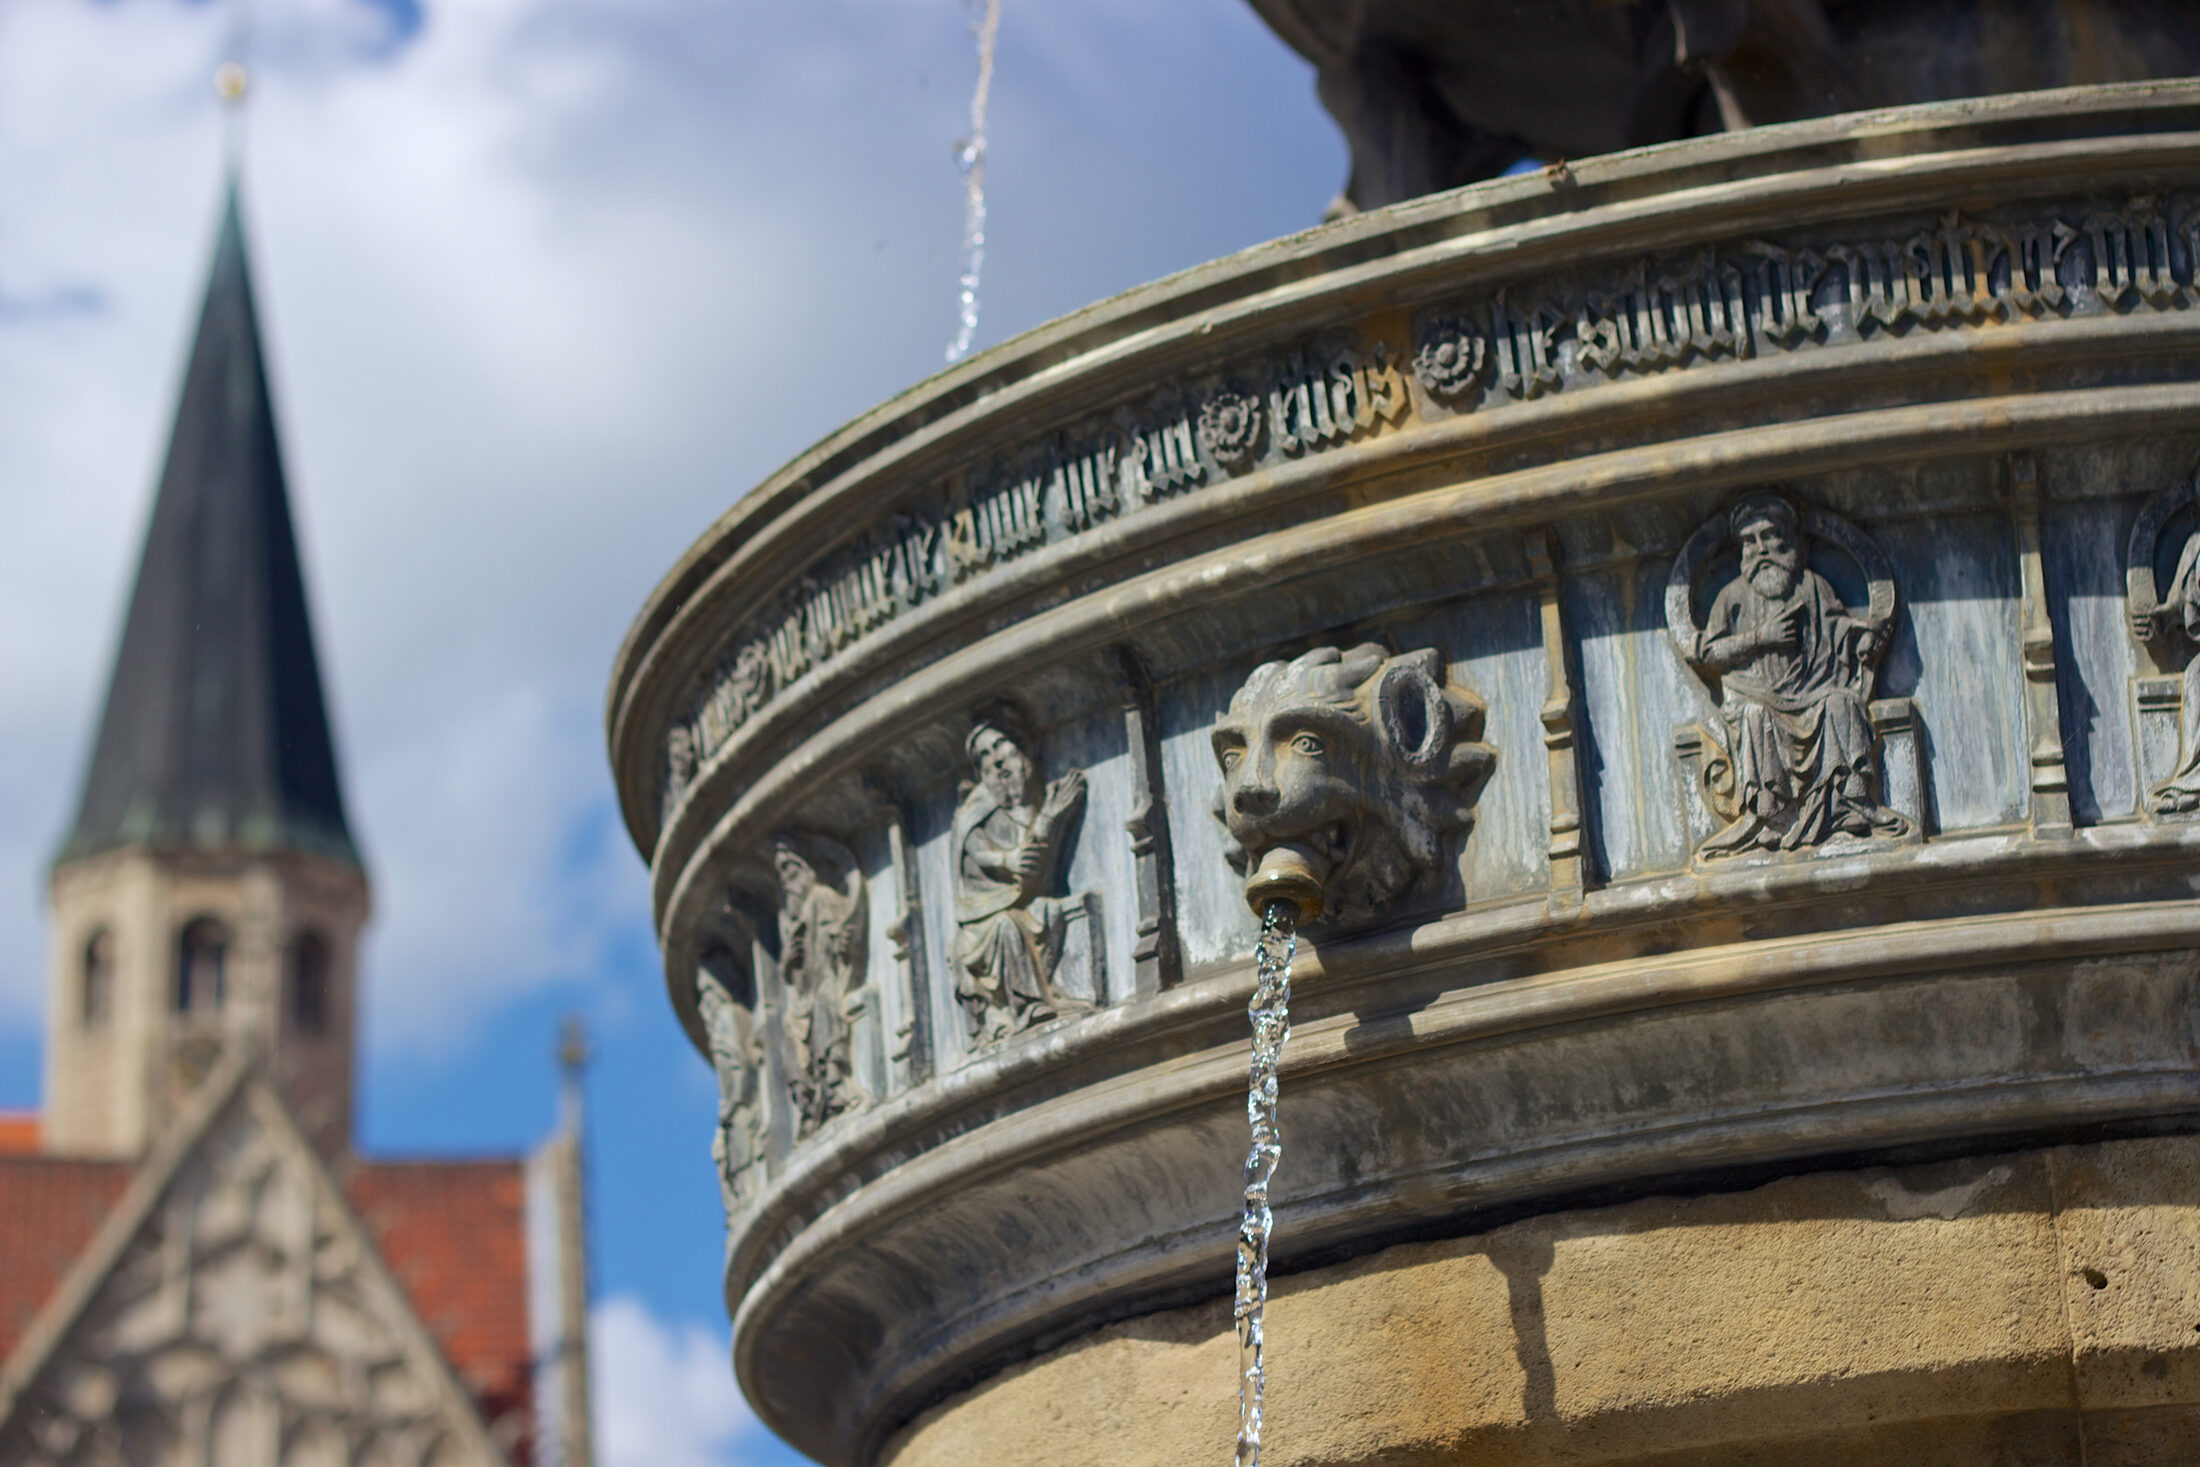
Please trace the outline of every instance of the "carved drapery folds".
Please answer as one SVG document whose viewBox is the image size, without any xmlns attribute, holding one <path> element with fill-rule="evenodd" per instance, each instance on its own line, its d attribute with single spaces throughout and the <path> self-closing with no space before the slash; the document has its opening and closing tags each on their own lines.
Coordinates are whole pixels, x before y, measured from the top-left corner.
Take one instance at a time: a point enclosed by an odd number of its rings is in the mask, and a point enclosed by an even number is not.
<svg viewBox="0 0 2200 1467">
<path fill-rule="evenodd" d="M 833 1117 L 861 1106 L 869 1099 L 853 1073 L 853 1024 L 862 1012 L 867 965 L 867 892 L 863 874 L 848 851 L 824 837 L 781 834 L 773 840 L 772 859 L 779 886 L 780 973 L 785 1007 L 781 1017 L 785 1069 L 798 1137 L 810 1134 Z"/>
<path fill-rule="evenodd" d="M 1679 651 L 1721 701 L 1718 717 L 1702 729 L 1707 751 L 1702 778 L 1705 800 L 1726 826 L 1701 843 L 1697 856 L 1709 860 L 1756 851 L 1789 851 L 1818 846 L 1836 837 L 1899 838 L 1912 833 L 1910 820 L 1885 805 L 1870 706 L 1876 666 L 1885 649 L 1896 605 L 1892 574 L 1881 548 L 1852 523 L 1820 510 L 1802 513 L 1784 494 L 1762 491 L 1744 496 L 1698 529 L 1675 560 L 1667 585 L 1667 626 Z M 1852 611 L 1810 561 L 1814 543 L 1839 549 L 1856 562 L 1870 586 L 1868 606 Z M 1737 574 L 1716 592 L 1701 626 L 1695 619 L 1696 583 L 1717 554 L 1731 544 L 1739 558 Z"/>
<path fill-rule="evenodd" d="M 766 1153 L 763 1084 L 766 1060 L 765 1031 L 753 1002 L 753 986 L 729 955 L 705 958 L 697 973 L 698 1010 L 708 1039 L 710 1057 L 719 1085 L 719 1105 L 711 1152 L 729 1220 L 759 1188 Z"/>
<path fill-rule="evenodd" d="M 1257 668 L 1235 695 L 1211 736 L 1222 779 L 1212 809 L 1228 830 L 1227 859 L 1240 874 L 1250 874 L 1277 848 L 1286 848 L 1322 883 L 1324 923 L 1339 932 L 1364 927 L 1386 917 L 1410 891 L 1433 880 L 1473 820 L 1473 802 L 1494 763 L 1494 750 L 1479 741 L 1484 711 L 1480 698 L 1451 682 L 1446 664 L 1434 648 L 1393 656 L 1382 646 L 1365 644 L 1346 650 L 1326 646 Z"/>
<path fill-rule="evenodd" d="M 964 745 L 974 776 L 965 783 L 953 821 L 956 995 L 964 1014 L 969 1049 L 978 1049 L 1087 1005 L 1063 993 L 1056 983 L 1071 917 L 1084 901 L 1050 894 L 1070 829 L 1085 804 L 1085 774 L 1074 768 L 1044 783 L 1025 722 L 1013 707 L 999 703 L 979 713 Z"/>
<path fill-rule="evenodd" d="M 2126 555 L 2126 595 L 2132 633 L 2140 642 L 2165 650 L 2175 637 L 2200 645 L 2200 522 L 2189 513 L 2195 506 L 2195 482 L 2187 479 L 2155 495 L 2144 507 L 2131 532 Z M 2200 812 L 2200 653 L 2186 660 L 2179 702 L 2177 761 L 2167 778 L 2150 784 L 2145 798 L 2149 809 L 2160 816 Z M 2160 585 L 2156 572 L 2165 532 L 2173 519 L 2185 522 L 2187 532 L 2166 589 Z"/>
</svg>

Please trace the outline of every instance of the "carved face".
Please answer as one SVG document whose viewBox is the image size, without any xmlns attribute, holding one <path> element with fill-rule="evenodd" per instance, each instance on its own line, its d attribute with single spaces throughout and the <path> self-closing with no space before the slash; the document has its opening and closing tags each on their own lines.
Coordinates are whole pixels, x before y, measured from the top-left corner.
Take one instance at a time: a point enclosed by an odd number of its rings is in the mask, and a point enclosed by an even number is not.
<svg viewBox="0 0 2200 1467">
<path fill-rule="evenodd" d="M 773 857 L 775 870 L 785 896 L 789 901 L 798 902 L 809 895 L 816 883 L 815 870 L 790 846 L 781 844 L 774 847 Z"/>
<path fill-rule="evenodd" d="M 1000 804 L 1014 808 L 1028 803 L 1034 772 L 1030 759 L 1014 740 L 997 730 L 984 729 L 975 740 L 976 767 L 979 779 Z"/>
<path fill-rule="evenodd" d="M 1802 553 L 1791 527 L 1772 514 L 1760 514 L 1743 518 L 1736 528 L 1742 573 L 1760 594 L 1771 599 L 1782 599 L 1792 592 L 1801 571 Z"/>
<path fill-rule="evenodd" d="M 1463 829 L 1471 818 L 1465 792 L 1487 770 L 1492 755 L 1485 745 L 1462 741 L 1478 727 L 1480 705 L 1446 683 L 1433 650 L 1392 658 L 1381 647 L 1363 646 L 1347 652 L 1321 647 L 1290 663 L 1269 663 L 1254 672 L 1211 733 L 1222 780 L 1213 808 L 1231 836 L 1225 855 L 1240 873 L 1251 871 L 1269 852 L 1286 847 L 1323 884 L 1325 921 L 1342 931 L 1385 916 L 1401 895 L 1440 864 L 1446 834 Z"/>
<path fill-rule="evenodd" d="M 1265 846 L 1288 844 L 1305 847 L 1324 872 L 1348 866 L 1359 830 L 1360 793 L 1366 783 L 1368 731 L 1352 719 L 1349 710 L 1313 703 L 1278 705 L 1250 701 L 1242 708 L 1234 699 L 1231 718 L 1214 729 L 1213 744 L 1222 775 L 1222 817 L 1234 836 L 1244 833 Z"/>
</svg>

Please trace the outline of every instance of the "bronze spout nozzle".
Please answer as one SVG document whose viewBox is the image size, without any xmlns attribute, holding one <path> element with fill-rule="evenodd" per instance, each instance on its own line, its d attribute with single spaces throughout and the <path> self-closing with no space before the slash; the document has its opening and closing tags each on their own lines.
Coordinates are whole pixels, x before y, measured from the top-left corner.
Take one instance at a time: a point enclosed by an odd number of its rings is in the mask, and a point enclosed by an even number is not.
<svg viewBox="0 0 2200 1467">
<path fill-rule="evenodd" d="M 1301 847 L 1286 844 L 1272 847 L 1246 881 L 1244 889 L 1247 901 L 1256 915 L 1265 918 L 1269 906 L 1281 900 L 1292 908 L 1297 926 L 1306 926 L 1320 917 L 1324 905 L 1322 883 L 1316 858 Z"/>
</svg>

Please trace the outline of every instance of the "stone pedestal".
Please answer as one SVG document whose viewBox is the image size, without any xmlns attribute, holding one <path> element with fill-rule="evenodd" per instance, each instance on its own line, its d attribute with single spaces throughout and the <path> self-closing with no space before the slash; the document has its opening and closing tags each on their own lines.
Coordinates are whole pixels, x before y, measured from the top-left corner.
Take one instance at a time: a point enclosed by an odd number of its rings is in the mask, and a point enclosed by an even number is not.
<svg viewBox="0 0 2200 1467">
<path fill-rule="evenodd" d="M 1928 1166 L 1810 1173 L 1739 1192 L 1553 1212 L 1466 1238 L 1402 1245 L 1281 1281 L 1267 1314 L 1275 1429 L 1263 1455 L 1280 1463 L 1802 1463 L 1846 1466 L 2180 1462 L 2200 1432 L 2200 1150 L 2182 1136 L 1982 1156 Z M 1235 1430 L 1236 1340 L 1224 1299 L 1107 1326 L 951 1399 L 913 1424 L 888 1450 L 893 1467 L 953 1467 L 976 1461 L 1162 1467 L 1213 1459 Z"/>
</svg>

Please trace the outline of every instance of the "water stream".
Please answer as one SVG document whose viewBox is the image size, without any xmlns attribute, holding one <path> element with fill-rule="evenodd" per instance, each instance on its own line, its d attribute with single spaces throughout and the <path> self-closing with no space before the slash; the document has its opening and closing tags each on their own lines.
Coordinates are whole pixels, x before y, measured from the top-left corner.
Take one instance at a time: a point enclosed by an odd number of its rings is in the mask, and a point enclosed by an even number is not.
<svg viewBox="0 0 2200 1467">
<path fill-rule="evenodd" d="M 971 100 L 968 137 L 957 144 L 955 158 L 964 180 L 964 226 L 962 243 L 958 330 L 945 350 L 945 362 L 954 364 L 970 351 L 978 320 L 980 279 L 985 256 L 986 204 L 984 191 L 989 99 L 1002 0 L 976 0 L 983 8 L 972 28 L 976 44 L 978 73 Z"/>
<path fill-rule="evenodd" d="M 1258 1467 L 1262 1437 L 1265 1378 L 1264 1324 L 1270 1239 L 1273 1223 L 1268 1191 L 1282 1153 L 1277 1120 L 1277 1070 L 1288 1033 L 1291 968 L 1296 954 L 1298 907 L 1281 898 L 1265 903 L 1256 954 L 1256 987 L 1248 1006 L 1252 1032 L 1252 1053 L 1247 1104 L 1252 1139 L 1245 1165 L 1245 1190 L 1236 1264 L 1235 1315 L 1240 1351 L 1240 1424 L 1234 1461 L 1237 1467 Z"/>
</svg>

